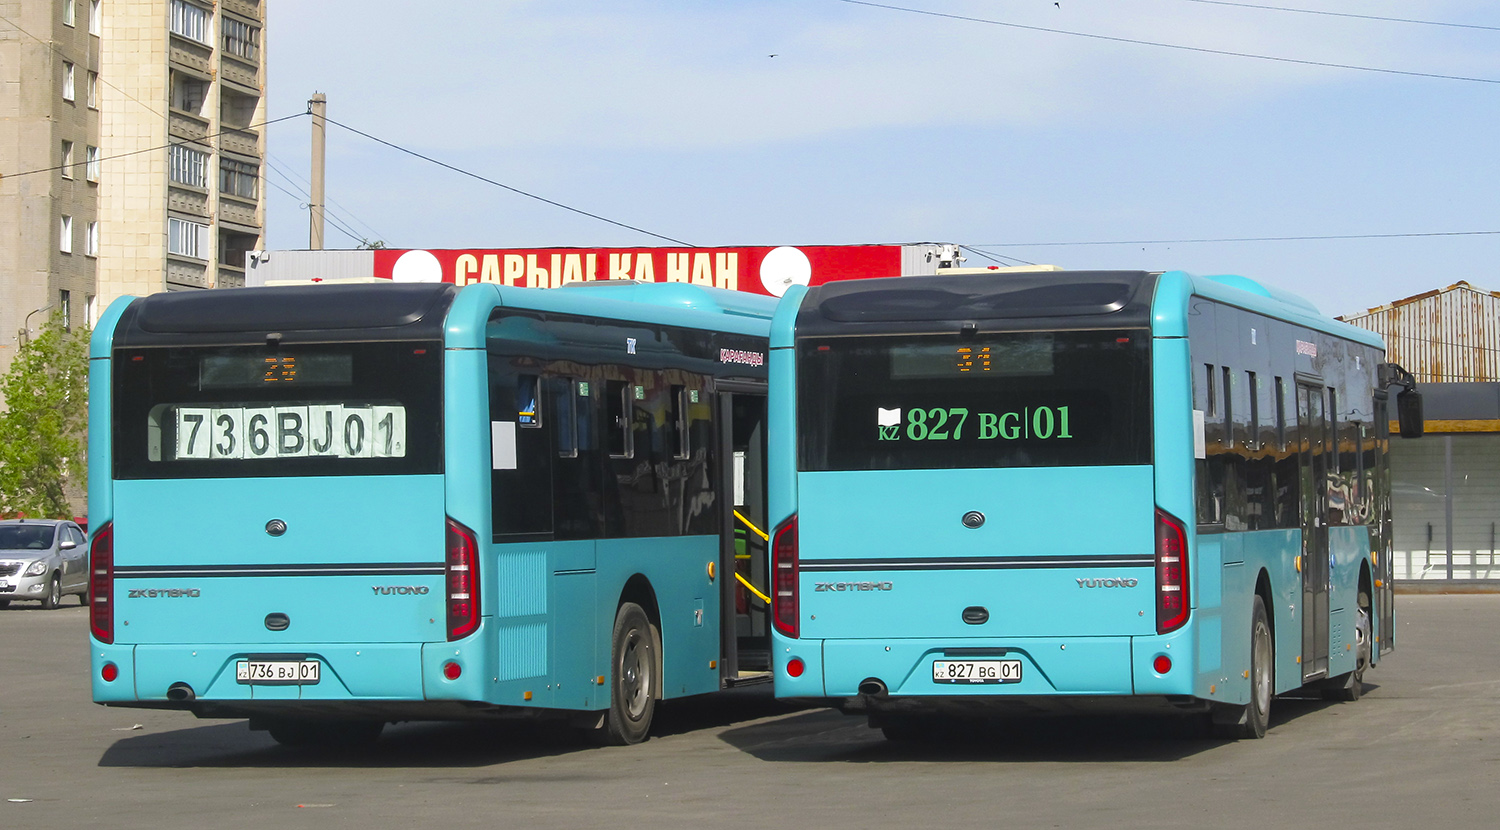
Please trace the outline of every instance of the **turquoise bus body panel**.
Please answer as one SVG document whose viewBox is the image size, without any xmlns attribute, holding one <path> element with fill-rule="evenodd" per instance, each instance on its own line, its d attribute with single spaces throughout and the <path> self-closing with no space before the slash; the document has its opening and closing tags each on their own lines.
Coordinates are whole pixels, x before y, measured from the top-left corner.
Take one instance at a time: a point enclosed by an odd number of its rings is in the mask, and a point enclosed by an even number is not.
<svg viewBox="0 0 1500 830">
<path fill-rule="evenodd" d="M 90 483 L 94 530 L 118 514 L 114 547 L 116 567 L 417 562 L 443 564 L 445 514 L 474 532 L 479 542 L 480 628 L 459 642 L 447 641 L 444 577 L 439 573 L 399 579 L 403 592 L 379 593 L 390 577 L 148 576 L 117 573 L 116 645 L 90 640 L 94 699 L 100 703 L 164 701 L 172 683 L 188 683 L 202 701 L 466 701 L 510 706 L 596 711 L 609 707 L 611 628 L 624 586 L 635 576 L 648 580 L 661 612 L 662 698 L 711 692 L 720 688 L 720 588 L 708 571 L 721 552 L 717 535 L 494 544 L 491 517 L 487 325 L 494 308 L 507 306 L 763 336 L 775 300 L 726 296 L 692 287 L 573 286 L 560 290 L 468 286 L 456 295 L 444 324 L 444 470 L 442 475 L 113 481 L 109 463 L 93 464 Z M 235 662 L 251 655 L 301 655 L 321 661 L 320 683 L 301 686 L 245 685 L 235 679 Z M 90 416 L 94 424 L 110 424 L 110 360 L 114 328 L 133 297 L 110 305 L 91 341 Z M 91 429 L 90 452 L 95 459 L 111 459 L 110 428 Z M 267 632 L 265 615 L 285 612 L 293 622 L 285 632 Z M 277 539 L 264 532 L 267 515 L 284 519 L 289 531 Z M 115 682 L 105 683 L 99 673 L 107 661 L 120 670 Z M 457 679 L 444 676 L 450 661 L 463 668 Z"/>
<path fill-rule="evenodd" d="M 1250 702 L 1250 619 L 1258 580 L 1270 585 L 1268 608 L 1275 642 L 1274 691 L 1279 694 L 1301 688 L 1301 530 L 1191 533 L 1196 517 L 1192 365 L 1188 337 L 1190 300 L 1204 297 L 1378 348 L 1378 335 L 1324 317 L 1302 299 L 1235 276 L 1158 275 L 1152 304 L 1153 466 L 1140 468 L 1065 468 L 1049 470 L 955 470 L 797 474 L 795 322 L 806 288 L 787 292 L 772 326 L 772 516 L 798 518 L 801 560 L 819 559 L 819 570 L 799 580 L 800 639 L 775 634 L 777 696 L 855 698 L 861 680 L 879 677 L 895 696 L 1160 695 L 1242 704 Z M 1140 602 L 1128 591 L 1071 604 L 1048 581 L 1059 575 L 1042 570 L 1010 571 L 992 582 L 985 571 L 824 571 L 822 560 L 836 557 L 959 555 L 972 532 L 951 521 L 914 532 L 914 523 L 936 506 L 945 515 L 977 508 L 995 522 L 997 503 L 1014 519 L 997 528 L 998 550 L 1104 550 L 1097 540 L 1118 537 L 1118 549 L 1154 551 L 1150 512 L 1156 506 L 1188 526 L 1190 615 L 1184 627 L 1163 636 L 1154 632 L 1154 568 L 1140 568 Z M 1356 586 L 1372 550 L 1367 527 L 1330 528 L 1330 677 L 1355 669 Z M 1000 647 L 1023 661 L 1022 683 L 958 687 L 934 683 L 924 668 L 948 650 Z M 963 624 L 951 613 L 949 597 L 988 607 L 991 621 L 979 627 Z M 817 592 L 818 583 L 888 581 L 893 590 Z M 798 678 L 786 673 L 786 662 L 795 656 L 806 667 Z M 1154 671 L 1156 657 L 1168 657 L 1174 666 L 1166 675 Z M 1088 505 L 1088 522 L 1070 521 L 1080 503 Z M 1141 495 L 1137 501 L 1112 497 L 1121 490 Z M 1101 575 L 1067 571 L 1066 578 Z M 1005 604 L 984 600 L 1003 594 Z"/>
</svg>

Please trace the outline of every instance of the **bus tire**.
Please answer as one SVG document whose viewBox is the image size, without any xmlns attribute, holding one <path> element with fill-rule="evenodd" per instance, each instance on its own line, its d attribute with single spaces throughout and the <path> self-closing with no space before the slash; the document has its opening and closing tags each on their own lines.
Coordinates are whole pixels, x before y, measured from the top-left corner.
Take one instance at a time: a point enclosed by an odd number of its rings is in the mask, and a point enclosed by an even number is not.
<svg viewBox="0 0 1500 830">
<path fill-rule="evenodd" d="M 660 686 L 655 634 L 644 610 L 636 603 L 626 602 L 619 607 L 613 629 L 610 670 L 610 706 L 596 737 L 603 744 L 620 746 L 638 743 L 647 739 L 654 711 L 655 700 Z"/>
<path fill-rule="evenodd" d="M 1356 628 L 1356 668 L 1352 671 L 1335 678 L 1322 691 L 1322 695 L 1325 699 L 1352 702 L 1361 699 L 1363 688 L 1363 675 L 1371 662 L 1372 628 L 1369 608 L 1359 606 Z"/>
<path fill-rule="evenodd" d="M 1211 733 L 1215 737 L 1226 739 L 1263 739 L 1268 726 L 1272 698 L 1274 694 L 1274 645 L 1263 599 L 1257 594 L 1253 600 L 1251 626 L 1250 702 L 1245 705 L 1215 705 L 1210 714 Z"/>
<path fill-rule="evenodd" d="M 60 606 L 62 596 L 60 578 L 57 574 L 53 574 L 48 584 L 48 589 L 46 594 L 42 600 L 42 608 L 46 610 L 53 610 Z"/>
<path fill-rule="evenodd" d="M 346 748 L 365 746 L 377 740 L 385 725 L 383 721 L 351 720 L 310 720 L 289 718 L 268 721 L 265 726 L 267 732 L 278 744 L 291 747 Z"/>
</svg>

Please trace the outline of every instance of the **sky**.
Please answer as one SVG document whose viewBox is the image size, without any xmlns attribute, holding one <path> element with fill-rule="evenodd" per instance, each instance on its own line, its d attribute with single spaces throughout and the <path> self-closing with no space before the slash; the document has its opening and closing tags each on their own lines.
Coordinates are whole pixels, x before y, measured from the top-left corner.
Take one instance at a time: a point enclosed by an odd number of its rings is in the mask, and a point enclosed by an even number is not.
<svg viewBox="0 0 1500 830">
<path fill-rule="evenodd" d="M 267 2 L 268 119 L 301 113 L 313 92 L 327 94 L 329 119 L 486 178 L 641 230 L 590 218 L 460 175 L 330 123 L 326 160 L 330 220 L 325 247 L 355 247 L 362 238 L 397 248 L 671 245 L 642 231 L 702 246 L 949 242 L 972 246 L 966 265 L 1046 263 L 1073 269 L 1181 269 L 1200 274 L 1237 273 L 1301 294 L 1329 315 L 1352 313 L 1461 280 L 1500 291 L 1500 152 L 1500 4 L 1478 0 L 1245 0 L 892 0 L 890 5 L 971 20 L 831 0 L 741 0 L 716 2 L 523 0 L 428 7 L 392 0 Z M 307 248 L 310 118 L 299 117 L 268 126 L 268 248 Z M 1301 241 L 1186 241 L 1397 234 L 1450 235 Z M 1428 21 L 1408 23 L 1308 13 L 1314 11 Z M 1276 62 L 1203 50 L 1283 58 Z M 1288 61 L 1395 70 L 1377 72 Z"/>
</svg>

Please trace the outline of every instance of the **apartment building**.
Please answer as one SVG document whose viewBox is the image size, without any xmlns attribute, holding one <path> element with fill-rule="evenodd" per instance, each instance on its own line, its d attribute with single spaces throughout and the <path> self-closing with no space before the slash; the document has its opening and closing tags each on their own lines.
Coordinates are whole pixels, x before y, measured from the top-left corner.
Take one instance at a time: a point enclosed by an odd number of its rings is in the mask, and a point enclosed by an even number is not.
<svg viewBox="0 0 1500 830">
<path fill-rule="evenodd" d="M 101 138 L 100 74 L 102 19 L 101 0 L 47 0 L 0 5 L 0 168 L 0 373 L 7 371 L 21 343 L 53 317 L 69 327 L 89 323 L 90 307 L 96 307 L 96 279 L 101 238 L 99 213 Z"/>
<path fill-rule="evenodd" d="M 99 308 L 121 295 L 244 285 L 246 252 L 262 246 L 265 204 L 261 171 L 266 148 L 265 122 L 265 0 L 104 0 L 102 74 L 110 82 L 101 89 L 103 150 L 105 159 L 100 184 L 99 217 L 101 231 L 98 282 Z"/>
</svg>

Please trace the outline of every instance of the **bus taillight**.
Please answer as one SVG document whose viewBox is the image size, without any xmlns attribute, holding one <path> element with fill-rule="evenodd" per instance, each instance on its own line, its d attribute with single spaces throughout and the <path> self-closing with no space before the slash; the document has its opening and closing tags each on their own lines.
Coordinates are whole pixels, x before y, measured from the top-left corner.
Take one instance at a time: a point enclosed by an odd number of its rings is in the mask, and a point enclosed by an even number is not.
<svg viewBox="0 0 1500 830">
<path fill-rule="evenodd" d="M 773 620 L 776 630 L 787 637 L 798 638 L 800 629 L 799 620 L 798 582 L 799 576 L 797 518 L 795 514 L 774 530 L 772 545 L 773 572 L 772 587 L 774 594 Z"/>
<path fill-rule="evenodd" d="M 478 629 L 480 622 L 480 600 L 478 586 L 478 545 L 473 531 L 448 517 L 446 524 L 446 566 L 447 622 L 448 640 L 456 640 L 468 636 Z"/>
<path fill-rule="evenodd" d="M 96 531 L 90 551 L 90 628 L 95 639 L 102 643 L 113 644 L 113 560 L 112 523 L 106 523 Z"/>
<path fill-rule="evenodd" d="M 1158 508 L 1156 512 L 1156 563 L 1157 633 L 1167 633 L 1181 628 L 1187 621 L 1190 611 L 1188 584 L 1188 563 L 1185 527 L 1179 520 Z"/>
</svg>

